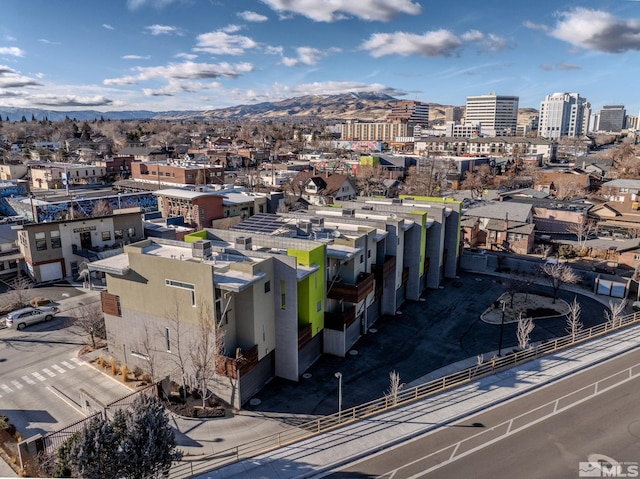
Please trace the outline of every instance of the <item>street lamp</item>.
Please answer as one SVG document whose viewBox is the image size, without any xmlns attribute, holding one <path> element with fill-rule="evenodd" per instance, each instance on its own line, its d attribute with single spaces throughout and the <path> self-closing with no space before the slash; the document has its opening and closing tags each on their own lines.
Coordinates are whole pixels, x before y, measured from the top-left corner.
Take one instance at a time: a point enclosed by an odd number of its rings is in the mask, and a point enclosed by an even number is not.
<svg viewBox="0 0 640 479">
<path fill-rule="evenodd" d="M 501 307 L 502 311 L 501 326 L 500 330 L 499 343 L 498 357 L 501 357 L 502 344 L 503 340 L 503 334 L 505 315 L 505 311 L 506 303 L 504 300 L 500 300 Z"/>
<path fill-rule="evenodd" d="M 341 372 L 337 372 L 333 375 L 338 379 L 338 420 L 339 424 L 341 421 L 342 399 L 342 374 Z"/>
</svg>

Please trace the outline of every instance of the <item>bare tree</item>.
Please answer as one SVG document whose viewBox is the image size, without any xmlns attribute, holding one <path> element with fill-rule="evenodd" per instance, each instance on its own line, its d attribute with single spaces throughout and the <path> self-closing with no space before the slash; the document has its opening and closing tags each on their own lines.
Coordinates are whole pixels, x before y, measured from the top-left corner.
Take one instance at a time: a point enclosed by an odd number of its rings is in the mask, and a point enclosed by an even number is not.
<svg viewBox="0 0 640 479">
<path fill-rule="evenodd" d="M 583 328 L 583 324 L 580 318 L 581 314 L 581 307 L 577 300 L 577 296 L 574 296 L 574 300 L 569 306 L 569 312 L 566 319 L 566 332 L 572 336 L 572 341 L 575 342 L 577 335 L 581 332 Z"/>
<path fill-rule="evenodd" d="M 577 237 L 578 244 L 581 249 L 585 247 L 586 240 L 588 240 L 591 234 L 595 232 L 596 228 L 596 223 L 588 218 L 584 217 L 579 223 L 574 223 L 568 226 L 567 229 L 569 232 L 575 234 Z"/>
<path fill-rule="evenodd" d="M 22 306 L 26 304 L 29 298 L 29 294 L 28 291 L 30 291 L 32 287 L 32 283 L 19 273 L 19 275 L 14 282 L 12 288 L 13 288 L 10 294 L 11 301 Z"/>
<path fill-rule="evenodd" d="M 188 356 L 182 340 L 181 328 L 182 322 L 180 316 L 180 305 L 176 298 L 174 302 L 174 309 L 166 314 L 170 324 L 169 331 L 169 344 L 171 352 L 169 356 L 170 360 L 176 365 L 180 372 L 182 385 L 182 398 L 185 399 L 187 394 L 188 375 L 187 368 L 188 368 L 187 363 Z"/>
<path fill-rule="evenodd" d="M 389 387 L 385 395 L 389 406 L 396 406 L 398 399 L 398 394 L 405 384 L 400 383 L 400 377 L 399 373 L 395 371 L 391 371 L 389 374 L 390 382 Z"/>
<path fill-rule="evenodd" d="M 104 317 L 100 304 L 95 303 L 83 305 L 76 309 L 76 316 L 70 318 L 71 324 L 71 330 L 79 334 L 88 336 L 91 345 L 94 349 L 98 348 L 98 339 L 106 340 L 106 333 Z"/>
<path fill-rule="evenodd" d="M 198 331 L 196 337 L 190 346 L 190 354 L 191 360 L 194 370 L 194 376 L 199 388 L 202 399 L 202 406 L 206 407 L 206 400 L 212 396 L 211 388 L 215 380 L 216 370 L 216 363 L 219 357 L 223 356 L 224 348 L 224 332 L 216 319 L 210 306 L 201 302 L 198 306 Z"/>
<path fill-rule="evenodd" d="M 617 303 L 610 299 L 609 304 L 610 311 L 605 311 L 605 318 L 610 327 L 614 328 L 620 326 L 622 322 L 623 313 L 624 307 L 624 302 L 619 302 Z"/>
<path fill-rule="evenodd" d="M 524 317 L 521 312 L 519 315 L 517 329 L 517 336 L 519 347 L 522 349 L 527 349 L 530 344 L 530 333 L 534 330 L 535 326 L 531 317 Z"/>
<path fill-rule="evenodd" d="M 566 284 L 574 284 L 578 282 L 580 278 L 571 267 L 565 264 L 555 263 L 545 263 L 540 266 L 540 270 L 544 276 L 548 279 L 553 290 L 553 303 L 556 302 L 559 289 Z"/>
<path fill-rule="evenodd" d="M 158 361 L 158 350 L 155 343 L 153 332 L 146 322 L 143 327 L 143 333 L 141 336 L 137 346 L 143 354 L 148 365 L 148 370 L 152 383 L 156 381 Z"/>
</svg>

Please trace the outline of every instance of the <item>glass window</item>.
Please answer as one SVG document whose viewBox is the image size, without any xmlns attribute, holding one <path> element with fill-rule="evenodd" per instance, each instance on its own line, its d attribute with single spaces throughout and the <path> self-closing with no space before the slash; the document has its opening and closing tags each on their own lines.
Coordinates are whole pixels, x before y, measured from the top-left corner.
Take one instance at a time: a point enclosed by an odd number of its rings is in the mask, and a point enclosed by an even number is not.
<svg viewBox="0 0 640 479">
<path fill-rule="evenodd" d="M 270 281 L 266 281 L 264 287 L 264 292 L 266 293 L 270 292 L 271 288 L 270 285 Z"/>
<path fill-rule="evenodd" d="M 123 230 L 119 229 L 117 229 L 114 231 L 114 235 L 115 239 L 123 239 Z"/>
<path fill-rule="evenodd" d="M 189 290 L 191 294 L 191 304 L 194 308 L 196 305 L 195 290 L 195 286 L 192 284 L 174 280 L 169 279 L 165 279 L 165 285 L 172 287 Z"/>
<path fill-rule="evenodd" d="M 109 231 L 103 231 L 102 234 L 102 240 L 105 241 L 110 241 L 111 239 L 111 232 Z"/>
<path fill-rule="evenodd" d="M 285 281 L 283 280 L 281 280 L 280 288 L 281 290 L 281 309 L 284 310 L 286 309 L 286 296 Z"/>
<path fill-rule="evenodd" d="M 46 236 L 44 232 L 38 232 L 40 233 L 35 233 L 35 239 L 36 249 L 39 250 L 45 250 L 47 249 Z"/>
<path fill-rule="evenodd" d="M 128 235 L 130 238 L 135 236 L 135 229 L 134 227 L 130 227 L 128 230 Z"/>
<path fill-rule="evenodd" d="M 61 244 L 60 231 L 51 231 L 50 233 L 51 243 L 51 247 L 55 249 L 56 248 L 61 248 Z"/>
</svg>

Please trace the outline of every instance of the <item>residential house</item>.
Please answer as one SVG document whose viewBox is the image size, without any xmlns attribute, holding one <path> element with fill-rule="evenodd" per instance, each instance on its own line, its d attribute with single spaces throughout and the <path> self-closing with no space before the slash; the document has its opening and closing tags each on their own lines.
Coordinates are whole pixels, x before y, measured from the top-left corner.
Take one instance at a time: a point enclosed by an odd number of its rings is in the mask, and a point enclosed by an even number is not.
<svg viewBox="0 0 640 479">
<path fill-rule="evenodd" d="M 293 183 L 302 189 L 300 197 L 311 204 L 318 205 L 324 205 L 331 204 L 338 201 L 354 199 L 357 194 L 357 190 L 352 180 L 346 175 L 325 173 L 323 176 L 316 175 L 312 172 L 301 172 L 293 179 Z"/>
</svg>

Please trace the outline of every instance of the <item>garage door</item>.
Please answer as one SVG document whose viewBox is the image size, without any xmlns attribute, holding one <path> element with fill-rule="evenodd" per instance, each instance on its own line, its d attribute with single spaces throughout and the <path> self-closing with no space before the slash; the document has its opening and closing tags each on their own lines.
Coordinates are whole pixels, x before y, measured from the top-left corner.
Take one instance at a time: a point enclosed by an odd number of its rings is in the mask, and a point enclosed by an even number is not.
<svg viewBox="0 0 640 479">
<path fill-rule="evenodd" d="M 57 262 L 55 263 L 51 263 L 40 265 L 39 269 L 40 271 L 41 281 L 44 282 L 55 280 L 62 279 L 62 270 L 61 263 Z"/>
</svg>

